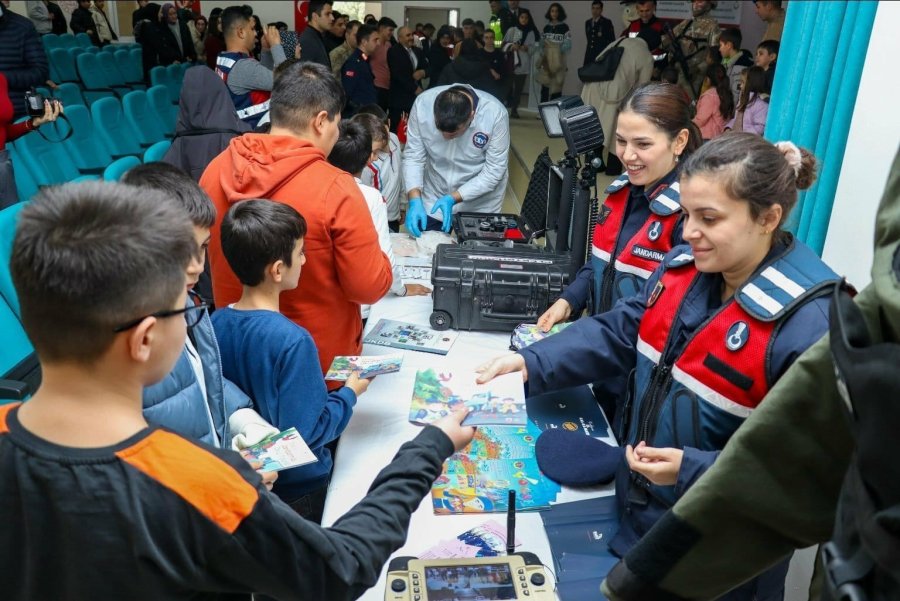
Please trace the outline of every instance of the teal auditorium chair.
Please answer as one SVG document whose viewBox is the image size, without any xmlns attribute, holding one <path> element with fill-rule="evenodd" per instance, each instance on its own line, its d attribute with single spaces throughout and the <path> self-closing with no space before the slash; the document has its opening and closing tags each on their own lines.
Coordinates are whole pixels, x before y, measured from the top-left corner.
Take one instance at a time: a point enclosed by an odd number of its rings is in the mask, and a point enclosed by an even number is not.
<svg viewBox="0 0 900 601">
<path fill-rule="evenodd" d="M 74 46 L 76 47 L 67 48 L 67 50 L 72 57 L 75 61 L 77 66 L 77 56 L 88 51 L 86 48 L 79 46 Z"/>
<path fill-rule="evenodd" d="M 15 141 L 16 148 L 18 153 L 31 169 L 36 183 L 40 186 L 52 185 L 75 181 L 98 179 L 96 175 L 84 175 L 77 168 L 62 144 L 45 141 L 37 132 L 32 132 Z"/>
<path fill-rule="evenodd" d="M 141 63 L 141 51 L 137 50 L 137 61 L 132 60 L 131 54 L 131 50 L 118 50 L 113 54 L 118 70 L 123 76 L 125 84 L 133 89 L 145 90 L 146 86 L 143 80 L 143 73 Z"/>
<path fill-rule="evenodd" d="M 107 85 L 112 88 L 118 90 L 122 90 L 125 94 L 134 89 L 126 81 L 125 75 L 119 68 L 113 52 L 100 52 L 97 57 L 101 69 L 106 79 Z"/>
<path fill-rule="evenodd" d="M 73 34 L 68 33 L 59 35 L 59 48 L 70 48 L 78 46 L 78 42 Z"/>
<path fill-rule="evenodd" d="M 161 161 L 170 147 L 171 147 L 171 141 L 167 140 L 162 140 L 149 147 L 145 152 L 143 158 L 143 162 L 146 163 Z"/>
<path fill-rule="evenodd" d="M 127 89 L 113 87 L 100 63 L 99 54 L 82 53 L 77 56 L 76 62 L 83 86 L 83 94 L 90 105 L 101 99 L 115 96 L 122 97 Z"/>
<path fill-rule="evenodd" d="M 56 99 L 60 100 L 65 108 L 67 117 L 68 115 L 69 107 L 77 105 L 87 106 L 81 92 L 81 88 L 76 83 L 66 82 L 58 85 L 53 91 L 53 95 Z"/>
<path fill-rule="evenodd" d="M 184 77 L 184 71 L 181 64 L 173 64 L 166 67 L 168 76 L 165 85 L 168 87 L 172 103 L 177 105 L 179 102 L 182 84 Z"/>
<path fill-rule="evenodd" d="M 38 192 L 38 187 L 33 174 L 27 163 L 19 154 L 14 144 L 7 143 L 6 147 L 13 165 L 15 182 L 19 200 L 23 202 L 31 199 L 32 196 Z"/>
<path fill-rule="evenodd" d="M 148 101 L 158 116 L 162 125 L 163 130 L 167 137 L 172 137 L 174 134 L 178 116 L 178 107 L 172 104 L 169 95 L 169 90 L 164 86 L 158 85 L 152 87 L 147 90 Z"/>
<path fill-rule="evenodd" d="M 151 86 L 155 86 L 160 85 L 168 87 L 169 74 L 165 66 L 154 66 L 149 71 L 149 75 Z"/>
<path fill-rule="evenodd" d="M 82 173 L 102 174 L 105 168 L 114 160 L 107 149 L 99 138 L 91 118 L 89 110 L 83 105 L 66 106 L 66 113 L 73 130 L 73 135 L 62 143 L 75 166 Z"/>
<path fill-rule="evenodd" d="M 49 60 L 53 70 L 57 77 L 54 81 L 58 83 L 70 82 L 75 83 L 80 83 L 80 79 L 75 64 L 75 60 L 69 52 L 67 48 L 60 48 L 51 49 L 49 56 Z"/>
<path fill-rule="evenodd" d="M 40 382 L 40 369 L 34 349 L 21 324 L 20 307 L 12 282 L 9 267 L 17 218 L 25 203 L 19 203 L 0 211 L 0 330 L 3 334 L 3 341 L 0 345 L 0 403 L 24 399 L 34 392 Z"/>
<path fill-rule="evenodd" d="M 141 164 L 141 160 L 139 158 L 132 156 L 128 156 L 116 160 L 107 167 L 103 173 L 103 181 L 118 181 L 123 176 L 125 172 L 134 167 Z"/>
<path fill-rule="evenodd" d="M 89 36 L 85 33 L 79 33 L 74 36 L 76 43 L 80 46 L 84 48 L 92 47 L 93 44 Z"/>
<path fill-rule="evenodd" d="M 61 47 L 59 37 L 57 34 L 46 34 L 40 37 L 46 54 L 48 55 L 51 50 L 58 47 Z"/>
<path fill-rule="evenodd" d="M 166 138 L 161 121 L 149 104 L 146 91 L 136 90 L 125 95 L 122 100 L 123 111 L 128 122 L 132 128 L 137 133 L 138 141 L 142 146 L 148 147 Z"/>
<path fill-rule="evenodd" d="M 130 155 L 139 156 L 144 152 L 138 141 L 136 133 L 126 119 L 120 101 L 115 98 L 103 98 L 92 104 L 90 108 L 94 128 L 110 155 L 115 159 Z"/>
</svg>

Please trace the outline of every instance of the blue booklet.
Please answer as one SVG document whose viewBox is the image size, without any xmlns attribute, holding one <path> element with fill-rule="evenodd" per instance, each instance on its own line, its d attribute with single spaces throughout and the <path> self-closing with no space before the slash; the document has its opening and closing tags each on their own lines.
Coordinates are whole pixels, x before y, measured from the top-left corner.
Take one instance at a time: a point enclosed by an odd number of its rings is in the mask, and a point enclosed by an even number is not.
<svg viewBox="0 0 900 601">
<path fill-rule="evenodd" d="M 589 386 L 583 385 L 527 397 L 526 404 L 528 416 L 542 431 L 552 429 L 562 429 L 570 431 L 580 431 L 589 436 L 598 437 L 611 436 L 606 419 Z"/>
</svg>

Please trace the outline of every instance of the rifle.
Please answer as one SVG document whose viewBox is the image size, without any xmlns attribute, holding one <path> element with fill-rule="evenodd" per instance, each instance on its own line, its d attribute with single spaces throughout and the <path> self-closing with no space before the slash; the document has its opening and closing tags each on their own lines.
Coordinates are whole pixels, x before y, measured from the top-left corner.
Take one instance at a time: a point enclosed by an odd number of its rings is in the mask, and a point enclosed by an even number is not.
<svg viewBox="0 0 900 601">
<path fill-rule="evenodd" d="M 697 99 L 699 95 L 699 90 L 694 90 L 689 68 L 687 63 L 687 59 L 684 54 L 678 39 L 682 36 L 676 37 L 670 24 L 667 21 L 664 25 L 664 32 L 669 36 L 671 43 L 672 54 L 675 61 L 680 67 L 685 79 L 694 99 Z M 690 23 L 685 28 L 686 32 Z"/>
</svg>

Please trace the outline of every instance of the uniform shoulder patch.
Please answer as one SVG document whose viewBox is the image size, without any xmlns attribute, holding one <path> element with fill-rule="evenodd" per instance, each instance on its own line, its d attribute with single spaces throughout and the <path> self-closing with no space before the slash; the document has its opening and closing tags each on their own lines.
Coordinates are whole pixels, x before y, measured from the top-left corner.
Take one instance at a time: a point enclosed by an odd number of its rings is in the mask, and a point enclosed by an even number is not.
<svg viewBox="0 0 900 601">
<path fill-rule="evenodd" d="M 614 180 L 610 184 L 605 191 L 606 194 L 611 194 L 619 191 L 627 185 L 630 184 L 627 174 L 622 174 Z"/>
<path fill-rule="evenodd" d="M 489 136 L 485 133 L 480 131 L 473 134 L 472 142 L 475 147 L 480 149 L 485 147 L 489 140 Z"/>
</svg>

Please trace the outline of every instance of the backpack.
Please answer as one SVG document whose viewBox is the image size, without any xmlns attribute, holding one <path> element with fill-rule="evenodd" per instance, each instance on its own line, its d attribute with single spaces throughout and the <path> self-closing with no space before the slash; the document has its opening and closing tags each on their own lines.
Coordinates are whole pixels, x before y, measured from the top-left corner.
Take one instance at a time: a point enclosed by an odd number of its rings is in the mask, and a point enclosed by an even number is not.
<svg viewBox="0 0 900 601">
<path fill-rule="evenodd" d="M 856 447 L 842 487 L 832 541 L 822 546 L 822 558 L 825 570 L 825 583 L 822 599 L 829 601 L 884 601 L 900 599 L 900 463 L 892 452 L 900 426 L 900 402 L 897 397 L 900 383 L 897 367 L 900 362 L 900 343 L 893 341 L 874 342 L 866 321 L 846 290 L 840 290 L 833 295 L 830 311 L 830 342 L 838 390 L 844 402 L 843 407 Z M 894 271 L 900 274 L 900 255 L 895 255 Z"/>
</svg>

